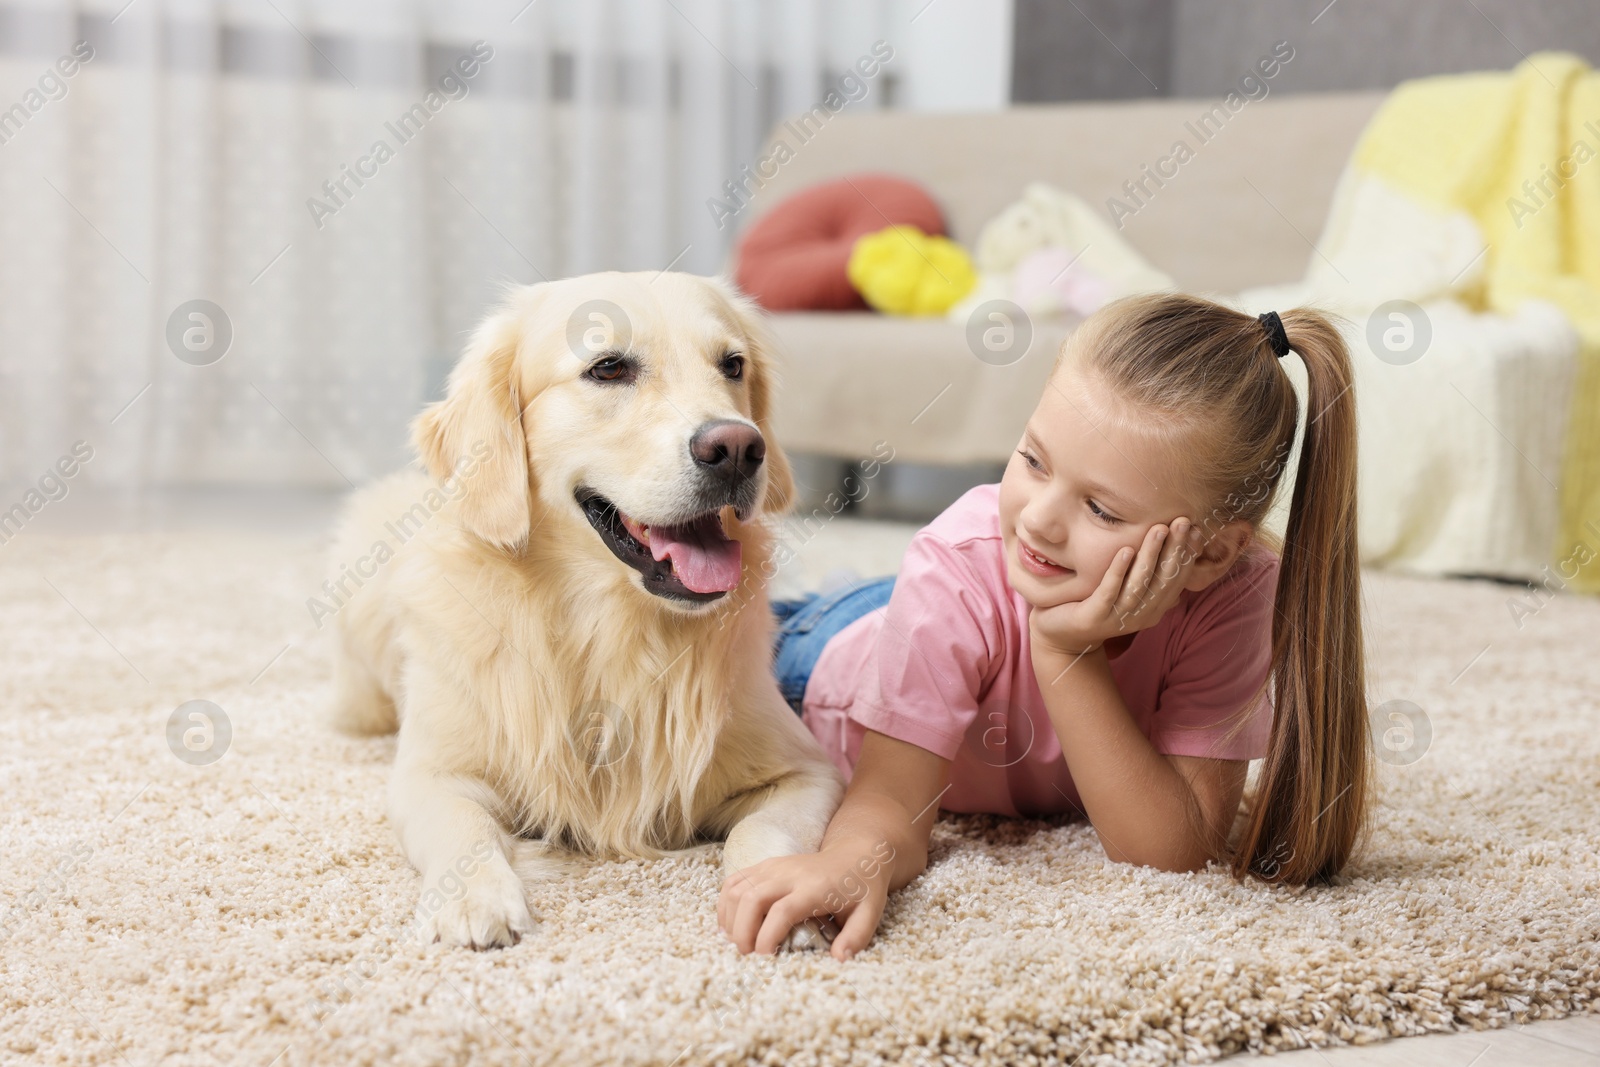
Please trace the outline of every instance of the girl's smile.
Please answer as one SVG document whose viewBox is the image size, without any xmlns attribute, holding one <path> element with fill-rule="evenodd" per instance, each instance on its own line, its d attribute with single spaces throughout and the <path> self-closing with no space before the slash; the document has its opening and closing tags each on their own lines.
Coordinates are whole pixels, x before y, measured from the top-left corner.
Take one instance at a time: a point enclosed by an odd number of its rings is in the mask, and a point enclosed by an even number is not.
<svg viewBox="0 0 1600 1067">
<path fill-rule="evenodd" d="M 1071 576 L 1076 572 L 1057 563 L 1043 554 L 1035 551 L 1025 543 L 1020 534 L 1016 539 L 1018 561 L 1024 567 L 1041 578 L 1064 577 Z"/>
</svg>

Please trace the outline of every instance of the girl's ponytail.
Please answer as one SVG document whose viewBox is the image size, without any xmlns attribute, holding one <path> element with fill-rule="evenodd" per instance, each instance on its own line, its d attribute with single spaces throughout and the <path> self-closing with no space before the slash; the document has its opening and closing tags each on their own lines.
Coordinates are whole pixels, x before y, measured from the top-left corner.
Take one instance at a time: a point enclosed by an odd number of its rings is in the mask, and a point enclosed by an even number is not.
<svg viewBox="0 0 1600 1067">
<path fill-rule="evenodd" d="M 1149 415 L 1144 425 L 1169 434 L 1170 449 L 1205 499 L 1218 503 L 1206 520 L 1244 522 L 1259 534 L 1282 482 L 1299 423 L 1296 393 L 1279 351 L 1298 352 L 1308 374 L 1306 423 L 1278 571 L 1270 671 L 1262 683 L 1272 689 L 1275 716 L 1255 798 L 1242 838 L 1225 856 L 1234 875 L 1294 884 L 1328 880 L 1344 866 L 1366 826 L 1371 798 L 1370 733 L 1365 688 L 1357 531 L 1357 437 L 1352 363 L 1342 337 L 1327 316 L 1300 308 L 1261 318 L 1190 294 L 1160 293 L 1126 297 L 1100 309 L 1079 327 L 1063 350 Z M 1240 709 L 1235 732 L 1249 725 L 1253 700 Z"/>
<path fill-rule="evenodd" d="M 1357 483 L 1357 433 L 1351 361 L 1337 328 L 1316 311 L 1298 309 L 1282 314 L 1284 331 L 1307 371 L 1307 418 L 1285 535 L 1277 586 L 1270 676 L 1276 713 L 1250 819 L 1233 858 L 1233 873 L 1293 884 L 1327 881 L 1343 867 L 1364 829 L 1370 808 L 1370 731 L 1365 687 L 1356 511 Z"/>
</svg>

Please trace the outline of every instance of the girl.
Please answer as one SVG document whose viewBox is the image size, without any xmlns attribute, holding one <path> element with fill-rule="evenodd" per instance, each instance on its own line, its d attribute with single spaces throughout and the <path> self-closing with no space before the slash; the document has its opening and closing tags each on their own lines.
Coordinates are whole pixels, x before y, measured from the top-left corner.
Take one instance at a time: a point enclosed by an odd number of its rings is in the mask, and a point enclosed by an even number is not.
<svg viewBox="0 0 1600 1067">
<path fill-rule="evenodd" d="M 794 924 L 831 915 L 832 955 L 847 960 L 871 940 L 890 893 L 923 872 L 937 810 L 1022 815 L 1085 812 L 1110 859 L 1184 872 L 1220 859 L 1234 876 L 1299 885 L 1330 879 L 1346 862 L 1364 828 L 1370 798 L 1356 521 L 1356 430 L 1350 359 L 1339 333 L 1322 314 L 1304 309 L 1256 318 L 1193 296 L 1158 294 L 1117 300 L 1089 318 L 1064 346 L 1000 483 L 973 488 L 911 540 L 898 576 L 773 606 L 780 622 L 774 663 L 783 693 L 851 781 L 817 853 L 770 859 L 728 876 L 718 902 L 718 924 L 741 952 L 773 953 Z M 1293 347 L 1307 370 L 1309 413 L 1283 542 L 1261 530 L 1296 435 L 1298 400 L 1281 360 Z M 1239 843 L 1229 845 L 1251 758 L 1266 758 Z"/>
</svg>

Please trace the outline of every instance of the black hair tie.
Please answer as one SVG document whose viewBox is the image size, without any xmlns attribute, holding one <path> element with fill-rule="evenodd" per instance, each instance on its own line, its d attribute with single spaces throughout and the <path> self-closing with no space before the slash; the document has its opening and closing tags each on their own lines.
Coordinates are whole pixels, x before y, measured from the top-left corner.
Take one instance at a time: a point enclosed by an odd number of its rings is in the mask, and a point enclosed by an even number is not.
<svg viewBox="0 0 1600 1067">
<path fill-rule="evenodd" d="M 1272 349 L 1278 358 L 1282 358 L 1288 355 L 1291 349 L 1284 326 L 1278 314 L 1274 311 L 1269 311 L 1258 316 L 1258 321 L 1265 330 Z"/>
</svg>

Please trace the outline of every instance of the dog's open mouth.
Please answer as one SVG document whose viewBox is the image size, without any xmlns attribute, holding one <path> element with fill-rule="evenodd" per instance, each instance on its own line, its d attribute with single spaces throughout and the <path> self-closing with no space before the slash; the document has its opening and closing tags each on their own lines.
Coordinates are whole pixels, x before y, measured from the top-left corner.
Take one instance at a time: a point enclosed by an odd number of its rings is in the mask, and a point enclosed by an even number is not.
<svg viewBox="0 0 1600 1067">
<path fill-rule="evenodd" d="M 645 588 L 655 595 L 700 603 L 716 600 L 738 585 L 741 575 L 741 543 L 727 536 L 723 528 L 719 508 L 708 510 L 683 523 L 650 525 L 634 519 L 597 491 L 581 486 L 575 494 L 578 505 L 614 556 L 641 573 Z"/>
</svg>

